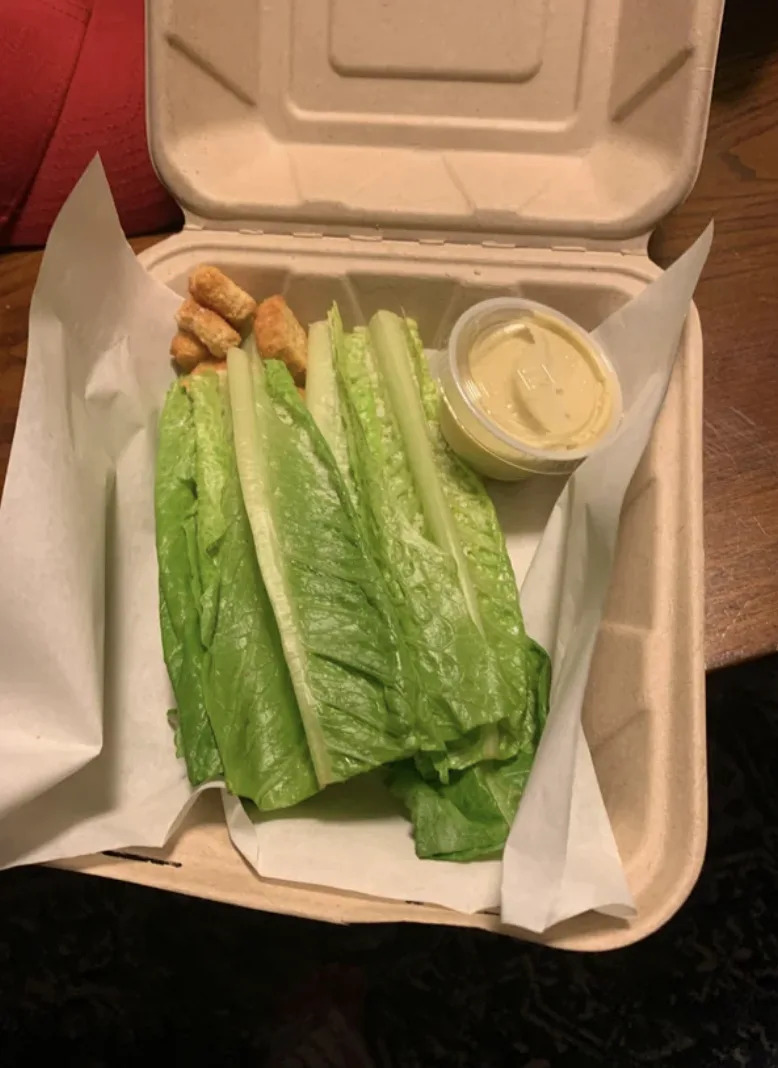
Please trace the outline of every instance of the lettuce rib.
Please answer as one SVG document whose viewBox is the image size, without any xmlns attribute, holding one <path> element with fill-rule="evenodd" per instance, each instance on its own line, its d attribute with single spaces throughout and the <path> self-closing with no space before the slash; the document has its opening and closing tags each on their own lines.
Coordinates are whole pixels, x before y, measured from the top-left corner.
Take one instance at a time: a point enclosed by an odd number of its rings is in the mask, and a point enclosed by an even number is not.
<svg viewBox="0 0 778 1068">
<path fill-rule="evenodd" d="M 443 489 L 428 437 L 425 414 L 417 382 L 409 356 L 405 322 L 392 312 L 380 311 L 370 320 L 370 332 L 378 363 L 405 448 L 412 474 L 418 490 L 429 533 L 434 543 L 454 561 L 463 598 L 473 622 L 481 629 L 480 611 L 462 546 Z"/>
<path fill-rule="evenodd" d="M 307 406 L 315 423 L 329 446 L 344 479 L 350 484 L 350 470 L 347 439 L 343 423 L 335 370 L 332 356 L 329 327 L 326 322 L 316 322 L 310 327 L 308 341 L 308 364 L 305 393 Z"/>
</svg>

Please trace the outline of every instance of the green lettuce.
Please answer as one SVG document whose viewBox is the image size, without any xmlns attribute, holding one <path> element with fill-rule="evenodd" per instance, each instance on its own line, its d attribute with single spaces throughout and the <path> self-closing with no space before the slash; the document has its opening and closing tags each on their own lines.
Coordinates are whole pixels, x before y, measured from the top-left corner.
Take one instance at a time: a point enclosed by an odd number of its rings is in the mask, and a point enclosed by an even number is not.
<svg viewBox="0 0 778 1068">
<path fill-rule="evenodd" d="M 415 762 L 399 767 L 390 777 L 392 789 L 406 804 L 414 824 L 414 834 L 418 856 L 463 861 L 492 852 L 501 852 L 521 798 L 547 715 L 550 689 L 550 661 L 545 651 L 526 635 L 512 566 L 494 507 L 480 478 L 448 447 L 439 422 L 440 391 L 429 370 L 429 364 L 414 321 L 405 320 L 406 336 L 440 482 L 456 525 L 478 601 L 480 619 L 504 681 L 512 695 L 511 714 L 491 733 L 485 728 L 449 745 L 444 753 L 418 755 Z M 499 755 L 500 762 L 488 758 Z"/>
<path fill-rule="evenodd" d="M 411 762 L 395 770 L 391 780 L 392 791 L 401 799 L 408 810 L 413 824 L 416 853 L 420 858 L 456 861 L 483 859 L 501 853 L 531 768 L 532 755 L 523 753 L 507 762 L 484 761 L 460 773 L 454 773 L 448 783 L 428 782 L 419 775 Z"/>
<path fill-rule="evenodd" d="M 259 567 L 272 604 L 297 701 L 317 782 L 322 787 L 406 756 L 417 749 L 411 676 L 407 675 L 401 635 L 384 580 L 362 536 L 352 500 L 331 451 L 303 403 L 285 366 L 275 361 L 263 364 L 249 346 L 228 352 L 228 376 L 238 471 Z"/>
<path fill-rule="evenodd" d="M 155 488 L 156 536 L 159 571 L 161 633 L 164 656 L 178 706 L 178 734 L 190 781 L 195 785 L 221 776 L 222 764 L 206 708 L 202 672 L 205 650 L 201 639 L 200 616 L 201 585 L 196 525 L 197 500 L 195 474 L 195 431 L 192 409 L 185 387 L 177 382 L 169 389 L 160 419 Z"/>
<path fill-rule="evenodd" d="M 415 322 L 406 319 L 403 323 L 437 474 L 450 511 L 466 562 L 465 566 L 475 594 L 482 630 L 495 658 L 496 665 L 510 694 L 507 719 L 492 733 L 481 732 L 452 746 L 433 761 L 436 770 L 445 778 L 448 769 L 461 769 L 481 759 L 497 757 L 505 759 L 521 751 L 534 751 L 538 728 L 534 694 L 528 686 L 528 641 L 523 623 L 515 577 L 503 534 L 492 502 L 479 476 L 449 448 L 439 422 L 440 390 L 429 369 L 429 365 Z"/>
<path fill-rule="evenodd" d="M 424 698 L 419 715 L 429 727 L 420 753 L 390 771 L 391 787 L 409 808 L 419 855 L 466 859 L 502 849 L 527 777 L 547 713 L 550 666 L 546 654 L 526 636 L 512 567 L 494 507 L 479 477 L 448 448 L 438 420 L 440 397 L 414 323 L 385 312 L 377 313 L 367 330 L 344 334 L 336 308 L 330 315 L 330 370 L 318 380 L 312 404 L 317 411 L 326 397 L 326 432 L 340 439 L 346 430 L 349 466 L 378 558 L 394 577 L 400 614 L 419 671 Z M 453 610 L 468 636 L 467 650 L 456 653 L 460 671 L 447 677 L 434 627 L 424 628 L 431 616 L 436 622 Z M 452 676 L 457 681 L 457 716 L 449 716 Z M 325 363 L 328 350 L 317 327 L 317 359 Z M 480 685 L 468 703 L 467 682 L 477 677 Z M 471 669 L 478 660 L 487 669 L 477 676 Z M 419 621 L 419 607 L 428 614 Z"/>
<path fill-rule="evenodd" d="M 223 763 L 226 784 L 233 793 L 252 800 L 261 811 L 289 807 L 319 790 L 291 678 L 287 667 L 273 610 L 258 568 L 251 530 L 242 498 L 234 449 L 226 373 L 209 371 L 192 375 L 187 392 L 193 409 L 196 442 L 197 530 L 202 573 L 209 577 L 202 584 L 200 628 L 205 652 L 202 671 L 206 707 Z"/>
<path fill-rule="evenodd" d="M 383 367 L 365 330 L 344 334 L 336 308 L 329 318 L 341 413 L 348 443 L 349 470 L 353 479 L 362 527 L 385 576 L 419 683 L 419 748 L 435 753 L 484 725 L 506 719 L 509 696 L 480 628 L 475 601 L 448 508 L 436 480 L 422 418 L 405 427 L 397 415 L 397 407 L 420 405 L 406 349 L 397 355 L 408 363 L 399 389 L 388 385 L 397 368 L 391 352 L 383 352 Z M 426 459 L 416 455 L 426 450 Z"/>
<path fill-rule="evenodd" d="M 230 790 L 266 811 L 292 806 L 328 785 L 385 765 L 390 787 L 411 813 L 418 855 L 465 861 L 501 852 L 525 783 L 548 709 L 549 658 L 524 632 L 513 571 L 491 501 L 478 477 L 449 449 L 438 423 L 439 396 L 414 323 L 382 311 L 365 327 L 346 335 L 335 308 L 327 321 L 310 328 L 306 408 L 284 364 L 260 361 L 251 339 L 229 354 L 227 372 L 207 370 L 180 381 L 169 392 L 160 423 L 156 500 L 163 650 L 177 701 L 176 738 L 193 784 L 222 777 Z"/>
<path fill-rule="evenodd" d="M 177 701 L 176 739 L 193 784 L 222 777 L 230 790 L 266 810 L 289 806 L 316 792 L 318 788 L 272 609 L 259 573 L 251 533 L 242 500 L 235 461 L 225 375 L 210 370 L 184 379 L 170 389 L 161 419 L 156 482 L 156 509 L 163 650 Z"/>
<path fill-rule="evenodd" d="M 348 450 L 348 442 L 343 419 L 331 346 L 329 325 L 325 322 L 316 322 L 310 327 L 308 339 L 308 363 L 305 394 L 307 406 L 316 425 L 329 446 L 344 479 L 351 492 L 354 493 Z"/>
<path fill-rule="evenodd" d="M 388 780 L 390 788 L 408 810 L 413 825 L 416 853 L 423 859 L 466 861 L 501 855 L 531 770 L 534 755 L 548 712 L 550 681 L 550 661 L 544 650 L 531 640 L 527 648 L 527 681 L 530 698 L 528 713 L 535 725 L 533 741 L 506 761 L 482 761 L 450 774 L 447 782 L 422 776 L 416 763 L 409 761 L 401 762 L 390 769 Z"/>
</svg>

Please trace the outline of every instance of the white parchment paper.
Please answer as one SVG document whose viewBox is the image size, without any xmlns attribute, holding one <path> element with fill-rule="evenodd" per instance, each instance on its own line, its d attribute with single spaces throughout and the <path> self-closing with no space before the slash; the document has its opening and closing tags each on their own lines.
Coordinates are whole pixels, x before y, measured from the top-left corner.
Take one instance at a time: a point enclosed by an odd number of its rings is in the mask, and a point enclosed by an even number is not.
<svg viewBox="0 0 778 1068">
<path fill-rule="evenodd" d="M 157 418 L 171 374 L 166 355 L 179 298 L 148 276 L 124 240 L 101 165 L 91 164 L 63 209 L 51 233 L 32 304 L 26 377 L 0 516 L 0 868 L 130 846 L 160 846 L 175 829 L 194 797 L 174 750 L 166 713 L 173 701 L 160 649 L 152 483 Z M 378 782 L 370 779 L 333 790 L 289 813 L 254 823 L 235 799 L 223 794 L 229 832 L 241 853 L 262 875 L 393 898 L 440 904 L 468 912 L 501 906 L 505 920 L 536 931 L 588 908 L 629 911 L 631 900 L 580 724 L 581 702 L 596 633 L 606 594 L 621 502 L 661 404 L 688 306 L 711 241 L 708 232 L 683 259 L 597 331 L 611 353 L 629 353 L 627 390 L 635 392 L 637 411 L 614 446 L 582 466 L 553 505 L 562 485 L 546 479 L 500 491 L 497 503 L 519 578 L 533 560 L 521 594 L 529 629 L 553 654 L 552 713 L 503 863 L 450 864 L 416 859 L 408 823 Z M 591 561 L 584 530 L 598 532 L 599 556 Z"/>
</svg>

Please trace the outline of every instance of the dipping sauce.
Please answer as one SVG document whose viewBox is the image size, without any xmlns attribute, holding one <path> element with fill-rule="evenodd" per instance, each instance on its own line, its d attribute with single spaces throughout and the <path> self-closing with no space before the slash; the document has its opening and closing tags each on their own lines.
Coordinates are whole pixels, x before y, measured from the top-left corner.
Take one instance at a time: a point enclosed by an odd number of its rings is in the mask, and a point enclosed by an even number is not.
<svg viewBox="0 0 778 1068">
<path fill-rule="evenodd" d="M 441 370 L 444 400 L 441 416 L 442 428 L 452 447 L 482 474 L 506 480 L 521 479 L 532 473 L 564 474 L 570 471 L 616 427 L 621 415 L 621 392 L 618 379 L 604 353 L 584 330 L 567 317 L 543 305 L 518 298 L 499 298 L 474 306 L 459 319 L 452 333 L 447 360 Z"/>
<path fill-rule="evenodd" d="M 595 442 L 607 431 L 612 419 L 614 398 L 613 375 L 597 358 L 596 354 L 562 323 L 537 314 L 528 314 L 484 332 L 476 340 L 469 354 L 469 370 L 479 407 L 498 426 L 512 436 L 537 449 L 577 449 Z"/>
</svg>

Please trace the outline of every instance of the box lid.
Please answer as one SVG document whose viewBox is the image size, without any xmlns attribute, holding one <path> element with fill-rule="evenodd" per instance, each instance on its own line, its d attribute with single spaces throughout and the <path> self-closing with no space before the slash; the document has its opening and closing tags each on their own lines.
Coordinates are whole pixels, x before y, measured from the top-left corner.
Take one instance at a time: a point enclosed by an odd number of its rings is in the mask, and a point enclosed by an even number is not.
<svg viewBox="0 0 778 1068">
<path fill-rule="evenodd" d="M 228 229 L 322 230 L 355 233 L 405 232 L 453 240 L 516 239 L 625 245 L 645 234 L 688 194 L 695 180 L 703 149 L 723 0 L 385 0 L 155 0 L 147 5 L 149 141 L 154 165 L 193 222 Z"/>
</svg>

